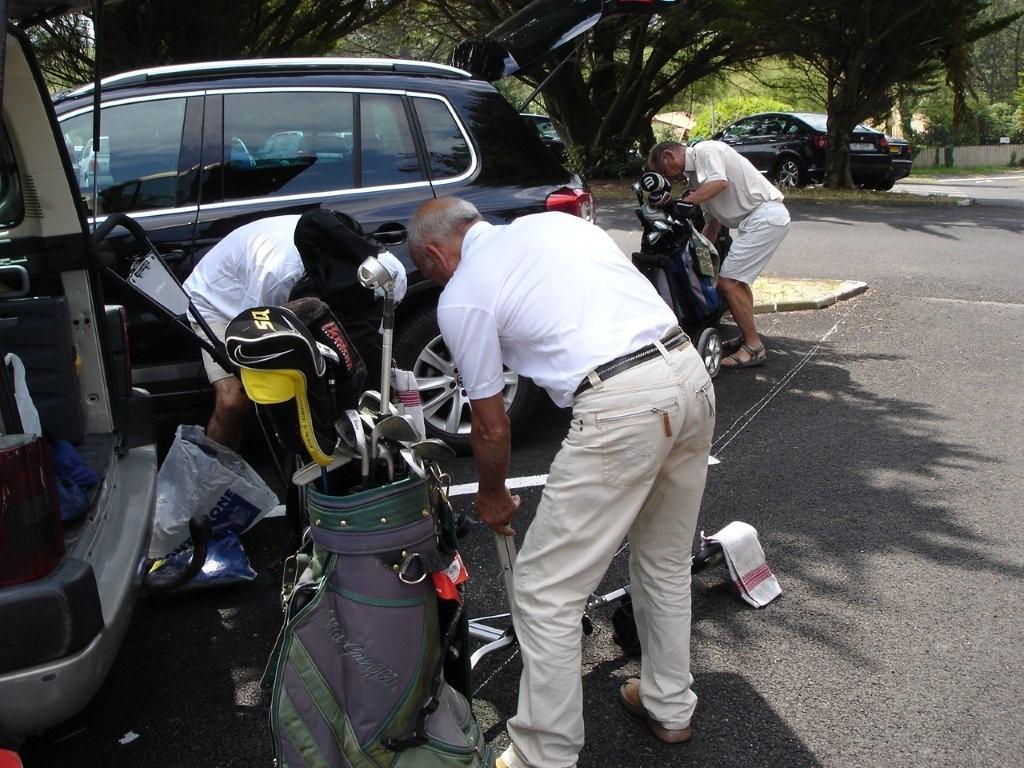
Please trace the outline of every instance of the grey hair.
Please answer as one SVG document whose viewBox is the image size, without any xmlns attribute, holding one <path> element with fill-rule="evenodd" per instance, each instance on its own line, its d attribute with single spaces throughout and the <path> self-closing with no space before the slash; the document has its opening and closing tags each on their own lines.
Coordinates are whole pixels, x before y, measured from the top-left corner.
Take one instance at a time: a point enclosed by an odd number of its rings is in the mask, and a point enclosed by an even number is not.
<svg viewBox="0 0 1024 768">
<path fill-rule="evenodd" d="M 648 155 L 648 167 L 658 172 L 662 172 L 661 163 L 663 154 L 667 151 L 675 152 L 686 149 L 686 145 L 674 140 L 667 140 L 658 143 L 651 148 Z"/>
<path fill-rule="evenodd" d="M 408 224 L 407 231 L 409 251 L 415 256 L 421 253 L 427 244 L 447 241 L 482 218 L 478 210 L 472 203 L 458 197 L 444 197 L 426 203 L 415 212 Z"/>
</svg>

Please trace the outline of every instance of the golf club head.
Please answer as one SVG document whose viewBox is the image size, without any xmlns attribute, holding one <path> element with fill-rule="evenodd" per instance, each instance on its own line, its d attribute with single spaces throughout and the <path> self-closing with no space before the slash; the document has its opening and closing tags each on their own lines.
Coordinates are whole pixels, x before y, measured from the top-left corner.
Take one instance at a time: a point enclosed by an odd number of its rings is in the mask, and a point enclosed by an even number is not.
<svg viewBox="0 0 1024 768">
<path fill-rule="evenodd" d="M 302 486 L 306 485 L 320 478 L 323 471 L 330 472 L 347 464 L 355 458 L 356 454 L 350 450 L 339 446 L 330 464 L 324 467 L 314 463 L 309 464 L 299 469 L 293 474 L 292 481 L 295 485 Z"/>
<path fill-rule="evenodd" d="M 401 448 L 400 455 L 406 464 L 413 473 L 420 478 L 426 478 L 426 468 L 415 452 L 410 448 Z"/>
<path fill-rule="evenodd" d="M 391 415 L 380 420 L 372 430 L 378 437 L 405 444 L 418 442 L 419 434 L 408 415 Z"/>
<path fill-rule="evenodd" d="M 455 454 L 454 450 L 441 440 L 436 438 L 430 438 L 413 444 L 409 446 L 423 461 L 441 461 L 454 458 Z"/>
<path fill-rule="evenodd" d="M 365 288 L 372 290 L 380 288 L 387 292 L 393 290 L 394 278 L 391 273 L 376 257 L 369 257 L 358 267 L 357 274 L 360 284 Z"/>
<path fill-rule="evenodd" d="M 381 396 L 380 392 L 373 390 L 366 390 L 361 395 L 358 402 L 358 409 L 362 412 L 368 411 L 374 414 L 378 414 L 382 413 L 381 406 Z M 396 408 L 392 403 L 388 403 L 388 413 L 396 413 Z"/>
<path fill-rule="evenodd" d="M 353 409 L 348 409 L 343 416 L 336 421 L 335 426 L 336 431 L 341 440 L 344 445 L 353 450 L 357 450 L 357 441 L 355 431 L 352 422 L 352 418 L 359 419 L 359 414 Z"/>
<path fill-rule="evenodd" d="M 362 421 L 360 415 L 350 409 L 346 411 L 346 417 L 351 425 L 356 445 L 356 449 L 361 457 L 361 475 L 364 481 L 369 477 L 370 463 L 370 457 Z"/>
</svg>

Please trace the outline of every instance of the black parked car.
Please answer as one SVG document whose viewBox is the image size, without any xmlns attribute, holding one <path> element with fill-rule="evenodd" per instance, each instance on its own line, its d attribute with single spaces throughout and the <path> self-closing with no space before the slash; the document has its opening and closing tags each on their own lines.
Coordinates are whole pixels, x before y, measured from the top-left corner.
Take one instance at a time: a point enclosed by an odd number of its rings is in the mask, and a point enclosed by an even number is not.
<svg viewBox="0 0 1024 768">
<path fill-rule="evenodd" d="M 753 115 L 739 120 L 713 136 L 735 148 L 780 187 L 797 187 L 820 182 L 824 176 L 828 143 L 825 114 L 772 112 Z M 879 190 L 890 190 L 897 180 L 910 174 L 912 163 L 911 145 L 901 140 L 891 139 L 876 129 L 860 124 L 853 131 L 849 145 L 853 180 L 858 185 Z"/>
<path fill-rule="evenodd" d="M 591 219 L 594 202 L 578 177 L 565 170 L 529 126 L 490 84 L 454 67 L 418 62 L 370 59 L 274 59 L 182 65 L 130 72 L 103 81 L 100 156 L 92 154 L 92 87 L 88 86 L 55 98 L 55 107 L 82 192 L 91 208 L 94 180 L 98 185 L 98 220 L 113 212 L 125 212 L 140 221 L 182 280 L 217 240 L 244 223 L 266 216 L 299 213 L 321 204 L 354 216 L 368 233 L 386 225 L 404 224 L 418 205 L 436 196 L 456 195 L 472 201 L 487 219 L 502 223 L 527 213 L 558 209 Z M 469 408 L 435 321 L 438 287 L 415 272 L 403 247 L 394 249 L 410 268 L 410 289 L 397 314 L 395 353 L 398 364 L 418 374 L 431 430 L 458 446 L 468 444 Z M 197 352 L 129 297 L 111 298 L 129 305 L 134 382 L 164 401 L 198 391 L 203 381 Z M 527 414 L 538 389 L 531 382 L 509 374 L 504 398 L 514 424 Z M 134 254 L 132 241 L 112 239 L 114 258 L 125 264 Z"/>
</svg>

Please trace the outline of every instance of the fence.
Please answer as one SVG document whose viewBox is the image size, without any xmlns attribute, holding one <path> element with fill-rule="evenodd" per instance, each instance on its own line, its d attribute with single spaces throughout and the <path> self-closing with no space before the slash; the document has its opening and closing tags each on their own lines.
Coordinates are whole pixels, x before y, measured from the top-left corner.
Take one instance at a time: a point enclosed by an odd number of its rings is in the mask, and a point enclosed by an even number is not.
<svg viewBox="0 0 1024 768">
<path fill-rule="evenodd" d="M 914 166 L 923 168 L 941 166 L 965 168 L 990 165 L 994 166 L 1024 163 L 1024 144 L 1009 144 L 1005 145 L 942 147 L 923 147 L 917 153 L 914 159 Z"/>
</svg>

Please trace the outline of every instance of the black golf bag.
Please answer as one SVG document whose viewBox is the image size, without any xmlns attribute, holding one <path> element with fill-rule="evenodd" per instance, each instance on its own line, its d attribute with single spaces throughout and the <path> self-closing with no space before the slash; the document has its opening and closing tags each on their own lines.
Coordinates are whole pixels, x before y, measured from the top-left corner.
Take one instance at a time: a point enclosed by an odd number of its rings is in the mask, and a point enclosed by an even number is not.
<svg viewBox="0 0 1024 768">
<path fill-rule="evenodd" d="M 643 227 L 640 252 L 633 254 L 634 263 L 649 279 L 676 314 L 682 328 L 689 335 L 712 377 L 718 373 L 721 359 L 721 337 L 717 326 L 726 307 L 716 288 L 721 259 L 718 248 L 701 234 L 703 215 L 699 207 L 682 201 L 666 201 L 671 187 L 661 174 L 647 173 L 634 187 L 640 205 L 635 212 Z M 724 232 L 719 241 L 728 245 L 728 234 Z"/>
</svg>

